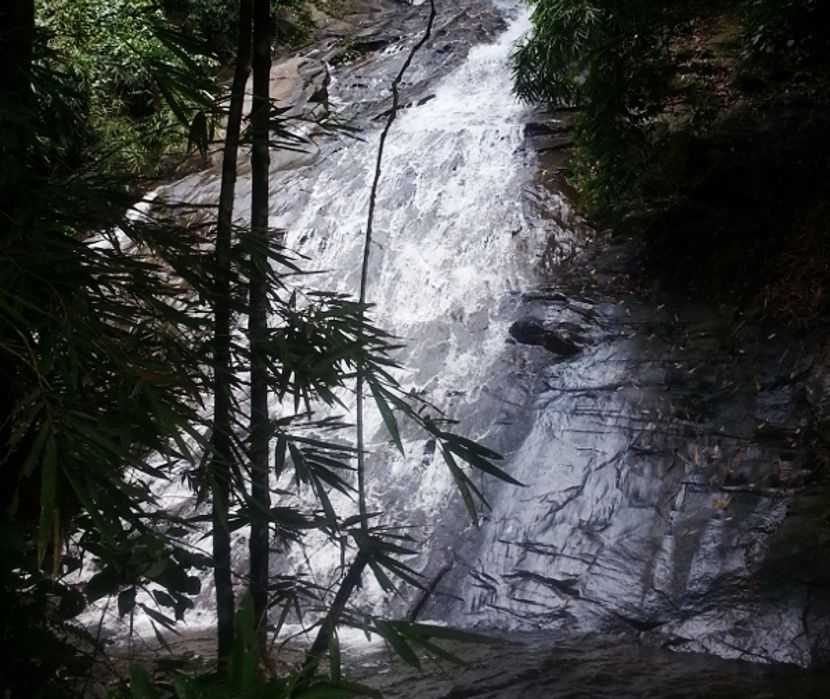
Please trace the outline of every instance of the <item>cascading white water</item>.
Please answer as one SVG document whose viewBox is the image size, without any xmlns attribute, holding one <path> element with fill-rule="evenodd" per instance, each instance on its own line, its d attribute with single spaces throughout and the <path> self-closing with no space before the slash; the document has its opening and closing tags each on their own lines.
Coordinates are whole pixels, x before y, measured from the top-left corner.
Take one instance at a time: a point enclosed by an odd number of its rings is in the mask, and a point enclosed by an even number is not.
<svg viewBox="0 0 830 699">
<path fill-rule="evenodd" d="M 406 347 L 397 354 L 402 385 L 461 418 L 469 436 L 487 442 L 494 427 L 480 417 L 497 412 L 498 399 L 484 394 L 493 374 L 503 373 L 509 315 L 503 312 L 524 289 L 545 246 L 547 231 L 527 218 L 521 190 L 534 176 L 523 147 L 525 107 L 513 96 L 509 54 L 514 43 L 529 27 L 528 12 L 522 11 L 494 43 L 474 46 L 460 65 L 430 87 L 428 99 L 401 109 L 391 131 L 383 160 L 369 277 L 372 322 L 401 338 Z M 281 158 L 271 176 L 270 225 L 286 232 L 285 247 L 307 258 L 306 269 L 323 270 L 302 282 L 305 287 L 357 295 L 369 196 L 381 128 L 374 126 L 355 139 L 323 142 L 314 157 L 294 158 L 290 170 Z M 380 415 L 369 409 L 366 435 L 374 435 L 368 480 L 370 504 L 387 512 L 391 521 L 413 526 L 409 533 L 422 542 L 429 542 L 446 519 L 448 508 L 459 500 L 451 477 L 440 458 L 424 457 L 428 440 L 421 435 L 404 436 L 406 456 L 401 456 L 386 443 Z M 341 562 L 341 549 L 311 535 L 304 551 L 289 551 L 282 557 L 327 585 L 336 580 Z M 218 192 L 218 176 L 201 173 L 162 189 L 161 199 L 211 204 Z M 205 579 L 200 608 L 189 617 L 192 625 L 212 623 L 210 579 Z M 243 173 L 238 183 L 235 209 L 241 220 L 250 208 L 250 178 Z M 160 493 L 163 503 L 185 502 L 189 494 L 174 484 Z M 385 605 L 382 593 L 368 584 L 363 601 L 379 612 Z M 332 104 L 346 101 L 338 92 L 340 75 L 333 69 L 329 94 Z M 424 72 L 417 59 L 404 83 L 417 81 Z M 240 572 L 244 571 L 244 539 L 236 538 Z M 392 47 L 385 54 L 402 62 L 406 52 Z M 368 89 L 388 92 L 388 84 L 376 80 Z M 339 497 L 339 506 L 352 509 L 355 504 Z M 430 553 L 426 547 L 421 561 L 413 567 L 423 567 Z M 275 402 L 270 407 L 278 415 L 283 407 Z"/>
<path fill-rule="evenodd" d="M 374 321 L 407 343 L 398 358 L 407 369 L 401 377 L 402 384 L 457 415 L 471 414 L 505 350 L 508 322 L 501 311 L 514 292 L 524 289 L 536 254 L 544 246 L 544 233 L 527 222 L 520 192 L 529 175 L 522 152 L 524 107 L 512 95 L 509 55 L 513 43 L 529 26 L 525 12 L 492 44 L 474 47 L 461 65 L 434 87 L 434 96 L 423 104 L 402 110 L 392 129 L 383 161 L 369 277 L 369 297 Z M 319 161 L 306 173 L 279 173 L 273 178 L 272 225 L 287 231 L 286 246 L 310 257 L 314 267 L 328 271 L 314 280 L 317 288 L 357 293 L 369 194 L 380 130 L 363 134 L 364 143 L 350 143 Z M 412 535 L 425 542 L 431 540 L 450 502 L 457 498 L 451 477 L 440 459 L 423 459 L 426 439 L 415 436 L 405 442 L 406 456 L 394 453 L 382 442 L 375 442 L 368 481 L 370 503 L 388 512 L 392 520 L 416 526 Z M 322 547 L 312 557 L 312 564 L 326 579 L 341 563 L 339 549 Z M 383 436 L 379 415 L 370 413 L 366 433 Z M 374 608 L 384 606 L 380 591 L 367 588 Z M 490 427 L 479 428 L 473 436 L 486 441 Z M 302 206 L 297 206 L 296 191 L 305 191 Z"/>
</svg>

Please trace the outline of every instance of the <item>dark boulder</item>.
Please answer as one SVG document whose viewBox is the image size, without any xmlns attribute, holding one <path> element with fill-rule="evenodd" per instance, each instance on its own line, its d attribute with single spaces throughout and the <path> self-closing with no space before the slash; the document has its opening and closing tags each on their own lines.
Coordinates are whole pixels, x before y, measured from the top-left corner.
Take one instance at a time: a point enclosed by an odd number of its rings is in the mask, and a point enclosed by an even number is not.
<svg viewBox="0 0 830 699">
<path fill-rule="evenodd" d="M 541 346 L 553 353 L 565 357 L 574 356 L 580 352 L 581 348 L 576 339 L 570 332 L 562 328 L 556 329 L 547 329 L 539 320 L 531 318 L 517 321 L 510 326 L 509 333 L 512 338 L 521 344 Z"/>
</svg>

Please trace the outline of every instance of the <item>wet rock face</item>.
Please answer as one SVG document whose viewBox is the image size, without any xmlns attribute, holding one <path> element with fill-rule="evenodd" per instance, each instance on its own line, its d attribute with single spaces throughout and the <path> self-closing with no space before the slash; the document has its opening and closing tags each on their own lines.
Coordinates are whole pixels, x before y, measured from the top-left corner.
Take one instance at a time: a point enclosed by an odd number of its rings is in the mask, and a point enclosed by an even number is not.
<svg viewBox="0 0 830 699">
<path fill-rule="evenodd" d="M 525 137 L 528 143 L 536 152 L 543 153 L 566 149 L 572 146 L 573 142 L 568 129 L 565 124 L 553 122 L 554 123 L 533 121 L 525 124 Z"/>
<path fill-rule="evenodd" d="M 329 112 L 328 86 L 330 81 L 329 69 L 325 62 L 312 58 L 299 56 L 276 63 L 271 72 L 270 95 L 277 105 L 287 111 L 282 116 L 287 119 L 294 117 L 313 120 L 324 117 Z"/>
<path fill-rule="evenodd" d="M 434 607 L 443 615 L 493 628 L 595 630 L 632 633 L 644 641 L 677 650 L 713 653 L 727 658 L 808 665 L 827 663 L 830 646 L 830 566 L 823 551 L 830 543 L 830 492 L 818 482 L 822 468 L 816 454 L 816 432 L 821 427 L 830 363 L 823 338 L 742 324 L 735 309 L 677 297 L 642 298 L 617 292 L 609 282 L 621 278 L 635 246 L 612 246 L 600 237 L 571 266 L 561 267 L 554 286 L 525 293 L 510 331 L 516 352 L 529 357 L 527 345 L 557 349 L 569 329 L 579 328 L 580 338 L 565 348 L 579 348 L 566 358 L 537 353 L 525 372 L 540 378 L 530 414 L 534 426 L 508 458 L 508 470 L 527 486 L 519 492 L 503 487 L 490 497 L 493 507 L 469 552 L 461 549 L 454 572 L 444 578 Z"/>
<path fill-rule="evenodd" d="M 421 37 L 426 27 L 428 4 L 407 4 L 390 0 L 355 0 L 346 4 L 345 12 L 336 18 L 318 12 L 318 43 L 304 55 L 328 66 L 337 83 L 338 116 L 345 119 L 369 117 L 374 120 L 383 118 L 388 108 L 389 85 L 400 64 L 402 52 Z M 502 11 L 486 0 L 470 0 L 464 3 L 449 4 L 439 7 L 431 35 L 421 53 L 430 56 L 430 60 L 416 62 L 399 87 L 401 111 L 430 100 L 430 86 L 462 61 L 472 46 L 492 40 L 506 25 Z"/>
</svg>

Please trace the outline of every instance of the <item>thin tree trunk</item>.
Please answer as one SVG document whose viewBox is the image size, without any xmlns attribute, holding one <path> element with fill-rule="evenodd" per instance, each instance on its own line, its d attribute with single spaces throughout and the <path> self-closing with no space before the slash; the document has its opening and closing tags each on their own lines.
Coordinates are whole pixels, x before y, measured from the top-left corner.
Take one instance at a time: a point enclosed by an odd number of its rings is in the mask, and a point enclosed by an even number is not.
<svg viewBox="0 0 830 699">
<path fill-rule="evenodd" d="M 4 160 L 17 161 L 18 166 L 25 167 L 28 147 L 35 133 L 35 126 L 31 72 L 34 50 L 35 22 L 35 0 L 0 0 L 0 105 L 0 124 L 4 133 L 3 141 L 0 145 L 0 153 Z M 14 210 L 19 203 L 15 186 L 17 178 L 12 177 L 8 185 L 0 188 L 0 234 L 5 238 L 11 221 L 15 219 Z M 0 399 L 4 402 L 14 389 L 13 382 L 6 388 L 1 389 Z M 0 425 L 8 426 L 7 416 L 3 413 L 0 417 Z M 3 439 L 2 447 L 6 447 L 7 439 Z"/>
<path fill-rule="evenodd" d="M 224 663 L 230 653 L 233 640 L 234 598 L 231 573 L 231 541 L 227 518 L 230 500 L 232 458 L 232 414 L 233 408 L 232 385 L 231 328 L 232 317 L 231 300 L 231 261 L 232 223 L 237 172 L 238 153 L 245 91 L 251 64 L 252 0 L 240 0 L 240 13 L 237 57 L 231 92 L 223 155 L 221 190 L 219 202 L 215 256 L 216 268 L 214 310 L 215 315 L 213 368 L 214 374 L 214 412 L 212 446 L 213 456 L 211 472 L 213 492 L 213 548 L 217 619 L 217 653 L 220 663 Z"/>
<path fill-rule="evenodd" d="M 392 104 L 379 140 L 374 174 L 371 187 L 363 254 L 359 299 L 361 305 L 367 300 L 368 270 L 372 241 L 377 195 L 381 174 L 385 146 L 388 135 L 399 109 L 399 86 L 417 53 L 430 38 L 437 13 L 434 0 L 429 0 L 430 6 L 425 32 L 411 49 L 391 84 Z M 363 571 L 369 563 L 369 556 L 362 551 L 358 551 L 355 559 L 343 580 L 310 648 L 307 652 L 299 683 L 304 685 L 311 680 L 321 659 L 329 647 L 337 625 L 354 590 L 361 585 Z M 361 529 L 364 535 L 368 535 L 368 517 L 366 501 L 366 475 L 364 433 L 364 369 L 358 366 L 356 387 L 357 401 L 357 422 L 356 426 L 357 438 L 358 503 Z"/>
<path fill-rule="evenodd" d="M 270 433 L 268 415 L 267 362 L 267 254 L 269 191 L 269 123 L 270 117 L 271 15 L 270 0 L 254 0 L 254 20 L 253 95 L 251 119 L 252 135 L 252 197 L 251 230 L 253 242 L 250 253 L 249 294 L 249 335 L 251 358 L 251 384 L 250 439 L 252 519 L 249 545 L 250 555 L 250 586 L 253 602 L 257 636 L 260 642 L 260 648 L 265 648 L 265 640 L 269 569 L 269 527 L 266 515 L 270 507 L 268 468 L 268 449 Z"/>
<path fill-rule="evenodd" d="M 363 572 L 369 561 L 368 556 L 359 550 L 355 559 L 349 568 L 325 616 L 321 622 L 318 632 L 311 646 L 307 652 L 298 683 L 298 686 L 304 686 L 312 679 L 323 656 L 328 651 L 337 626 L 349 600 L 356 589 L 361 585 Z"/>
<path fill-rule="evenodd" d="M 33 54 L 35 23 L 35 0 L 4 0 L 0 9 L 0 57 L 4 66 L 0 74 L 0 92 L 12 94 L 20 100 L 19 106 L 28 106 L 31 93 L 31 69 Z"/>
<path fill-rule="evenodd" d="M 31 67 L 34 53 L 35 11 L 34 0 L 1 0 L 0 5 L 0 101 L 4 110 L 20 109 L 20 115 L 12 115 L 0 110 L 0 126 L 6 135 L 0 146 L 0 157 L 22 169 L 27 167 L 27 147 L 34 133 L 35 126 L 32 105 Z M 4 520 L 17 488 L 19 469 L 23 465 L 18 459 L 23 453 L 19 449 L 12 455 L 12 414 L 19 396 L 16 380 L 12 367 L 1 367 L 0 372 L 0 513 L 0 521 Z M 14 226 L 20 193 L 19 181 L 15 176 L 0 184 L 0 240 L 5 240 Z M 9 339 L 0 335 L 0 342 L 4 343 Z M 10 117 L 9 124 L 2 122 Z"/>
</svg>

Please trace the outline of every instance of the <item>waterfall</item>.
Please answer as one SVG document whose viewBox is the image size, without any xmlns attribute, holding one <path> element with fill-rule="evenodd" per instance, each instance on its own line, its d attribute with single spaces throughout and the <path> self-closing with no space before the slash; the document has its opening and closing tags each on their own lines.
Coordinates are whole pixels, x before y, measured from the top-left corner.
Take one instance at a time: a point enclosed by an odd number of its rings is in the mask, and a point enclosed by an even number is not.
<svg viewBox="0 0 830 699">
<path fill-rule="evenodd" d="M 527 110 L 512 96 L 509 54 L 514 41 L 529 27 L 525 11 L 491 44 L 474 46 L 459 67 L 430 87 L 428 94 L 401 112 L 393 126 L 384 157 L 370 267 L 368 296 L 374 321 L 401 339 L 407 347 L 396 357 L 405 368 L 399 377 L 404 386 L 462 419 L 469 435 L 487 442 L 499 428 L 485 423 L 486 405 L 495 401 L 484 393 L 505 360 L 508 319 L 504 311 L 533 274 L 534 258 L 545 246 L 545 231 L 529 224 L 521 194 L 531 175 L 523 148 L 523 116 Z M 364 142 L 351 142 L 324 156 L 306 173 L 279 173 L 273 180 L 272 225 L 287 231 L 286 245 L 308 256 L 316 269 L 329 270 L 314 280 L 317 287 L 355 294 L 358 286 L 369 193 L 380 131 L 376 128 L 363 134 Z M 398 454 L 382 441 L 384 433 L 379 415 L 370 412 L 366 433 L 375 436 L 369 467 L 369 502 L 399 523 L 415 527 L 409 531 L 426 549 L 416 568 L 424 568 L 443 526 L 449 535 L 467 523 L 462 513 L 453 511 L 458 499 L 450 474 L 440 458 L 430 453 L 426 437 L 405 432 L 405 456 Z M 327 583 L 340 563 L 340 549 L 317 549 L 310 563 Z M 368 583 L 363 602 L 379 613 L 390 606 L 379 589 Z M 418 80 L 418 63 L 407 81 Z"/>
<path fill-rule="evenodd" d="M 541 222 L 531 220 L 522 193 L 533 181 L 533 160 L 524 147 L 525 107 L 513 96 L 509 54 L 514 43 L 529 27 L 528 12 L 509 7 L 500 10 L 514 16 L 493 41 L 473 46 L 451 71 L 435 79 L 434 60 L 426 47 L 405 77 L 402 90 L 414 85 L 420 90 L 402 107 L 390 133 L 383 162 L 370 264 L 368 297 L 373 322 L 398 337 L 406 347 L 396 354 L 402 386 L 460 418 L 462 433 L 491 444 L 504 441 L 497 420 L 502 397 L 491 393 L 492 377 L 510 372 L 508 338 L 509 310 L 534 276 L 549 234 Z M 303 266 L 317 273 L 302 282 L 304 287 L 357 295 L 368 203 L 380 132 L 379 121 L 362 115 L 360 139 L 323 138 L 309 154 L 277 154 L 272 163 L 270 225 L 285 232 L 285 247 L 306 259 Z M 471 527 L 445 464 L 431 453 L 428 437 L 404 429 L 405 456 L 389 447 L 379 414 L 369 410 L 366 433 L 372 438 L 369 478 L 369 505 L 388 512 L 391 521 L 406 525 L 425 550 L 417 569 L 427 566 L 436 539 Z M 332 584 L 338 577 L 341 549 L 311 535 L 304 551 L 290 551 L 277 565 L 309 569 L 322 584 Z M 155 193 L 159 200 L 214 203 L 220 185 L 217 172 L 194 174 Z M 388 65 L 367 67 L 362 87 L 387 108 L 389 81 L 384 77 L 405 58 L 404 45 L 390 45 L 379 58 Z M 354 69 L 330 67 L 329 102 L 344 109 L 356 101 Z M 250 208 L 250 176 L 243 166 L 238 184 L 235 209 L 241 222 Z M 212 623 L 210 579 L 206 577 L 200 605 L 189 621 L 191 625 Z M 377 612 L 390 610 L 384 595 L 369 582 L 361 601 Z M 166 487 L 160 497 L 169 504 L 185 501 L 189 494 L 176 484 Z M 241 533 L 235 540 L 240 572 L 244 571 L 246 547 Z M 355 507 L 343 498 L 334 498 L 343 508 Z M 275 400 L 270 408 L 278 415 L 283 408 Z"/>
<path fill-rule="evenodd" d="M 718 309 L 664 308 L 613 288 L 631 250 L 591 246 L 567 200 L 542 182 L 537 154 L 527 145 L 526 124 L 535 116 L 512 96 L 511 47 L 529 28 L 529 11 L 483 0 L 464 9 L 440 8 L 437 36 L 416 59 L 403 84 L 404 104 L 392 128 L 382 168 L 368 291 L 373 322 L 404 340 L 398 377 L 404 386 L 459 419 L 459 431 L 505 454 L 504 469 L 526 485 L 520 488 L 483 479 L 480 484 L 491 504 L 480 529 L 471 526 L 449 473 L 426 436 L 404 429 L 405 457 L 389 447 L 379 414 L 368 414 L 370 507 L 386 511 L 389 521 L 408 525 L 421 551 L 407 562 L 436 583 L 423 615 L 462 626 L 512 630 L 623 631 L 652 635 L 672 647 L 738 657 L 809 664 L 812 656 L 808 594 L 800 587 L 768 583 L 763 562 L 787 513 L 788 494 L 729 490 L 721 476 L 751 452 L 752 463 L 777 458 L 767 446 L 751 442 L 757 417 L 735 399 L 705 417 L 690 417 L 700 393 L 716 395 L 723 349 L 711 338 L 728 335 L 728 319 Z M 422 27 L 411 23 L 371 59 L 329 66 L 328 100 L 361 127 L 360 140 L 323 136 L 310 154 L 278 154 L 272 167 L 270 224 L 285 231 L 285 246 L 307 258 L 315 289 L 357 294 L 369 195 L 389 82 Z M 302 569 L 327 586 L 339 576 L 340 548 L 311 536 L 304 552 L 288 551 L 275 565 Z M 160 189 L 157 200 L 215 203 L 219 174 L 209 170 Z M 369 581 L 356 603 L 373 612 L 403 614 L 414 600 L 386 595 Z M 563 354 L 510 338 L 516 321 L 575 349 Z M 235 209 L 243 219 L 250 206 L 250 175 L 241 169 Z M 211 623 L 208 579 L 192 623 Z M 172 503 L 189 495 L 172 485 L 162 496 Z M 247 548 L 237 536 L 241 571 Z M 322 66 L 327 56 L 322 50 L 310 56 Z M 457 44 L 476 36 L 469 51 Z"/>
</svg>

